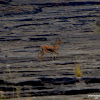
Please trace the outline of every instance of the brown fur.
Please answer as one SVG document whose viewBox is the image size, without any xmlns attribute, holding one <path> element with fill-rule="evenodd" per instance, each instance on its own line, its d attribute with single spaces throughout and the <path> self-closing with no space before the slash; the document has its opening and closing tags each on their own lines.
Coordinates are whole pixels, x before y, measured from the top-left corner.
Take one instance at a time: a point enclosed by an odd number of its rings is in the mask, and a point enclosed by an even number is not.
<svg viewBox="0 0 100 100">
<path fill-rule="evenodd" d="M 42 51 L 39 53 L 39 58 L 42 62 L 42 56 L 46 53 L 48 52 L 54 54 L 52 53 L 56 53 L 58 55 L 57 51 L 58 47 L 58 46 L 61 42 L 60 39 L 57 39 L 56 41 L 56 45 L 54 46 L 42 45 L 41 46 Z M 52 57 L 53 57 L 53 56 L 52 55 Z"/>
</svg>

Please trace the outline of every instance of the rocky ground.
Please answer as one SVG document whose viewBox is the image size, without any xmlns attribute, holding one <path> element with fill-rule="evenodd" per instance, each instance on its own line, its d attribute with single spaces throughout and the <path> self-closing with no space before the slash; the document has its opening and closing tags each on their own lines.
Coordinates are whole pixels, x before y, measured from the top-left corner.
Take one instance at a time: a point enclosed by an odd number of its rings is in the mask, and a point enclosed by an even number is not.
<svg viewBox="0 0 100 100">
<path fill-rule="evenodd" d="M 64 100 L 68 99 L 70 100 L 74 100 L 81 97 L 82 100 L 86 99 L 90 100 L 95 98 L 88 98 L 88 94 L 100 94 L 100 20 L 99 22 L 100 16 L 100 0 L 66 0 L 32 0 L 0 0 L 0 50 L 1 48 L 0 57 L 0 81 L 1 85 L 0 85 L 2 97 L 7 99 L 16 98 L 20 97 L 22 100 L 28 97 L 33 97 L 29 100 L 59 100 Z M 60 38 L 62 42 L 59 46 L 58 50 L 59 54 L 55 60 L 52 60 L 51 54 L 47 53 L 43 58 L 43 62 L 39 62 L 38 53 L 40 50 L 40 46 L 44 44 L 51 45 L 55 45 L 57 38 Z M 75 68 L 77 62 L 81 68 L 82 74 L 82 78 L 77 79 L 75 76 Z"/>
</svg>

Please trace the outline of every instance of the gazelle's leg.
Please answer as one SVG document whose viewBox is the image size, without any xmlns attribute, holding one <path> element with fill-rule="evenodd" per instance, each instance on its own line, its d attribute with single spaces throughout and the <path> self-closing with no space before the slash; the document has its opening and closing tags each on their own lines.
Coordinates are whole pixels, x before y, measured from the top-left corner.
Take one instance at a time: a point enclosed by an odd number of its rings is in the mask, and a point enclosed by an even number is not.
<svg viewBox="0 0 100 100">
<path fill-rule="evenodd" d="M 39 61 L 42 61 L 42 56 L 44 55 L 43 52 L 44 51 L 40 51 L 38 54 L 39 58 Z"/>
<path fill-rule="evenodd" d="M 48 51 L 50 54 L 51 52 L 52 58 L 53 61 L 54 59 L 53 52 L 52 51 Z"/>
<path fill-rule="evenodd" d="M 42 61 L 42 59 L 43 53 L 41 53 L 40 57 L 39 55 L 39 60 Z"/>
<path fill-rule="evenodd" d="M 40 56 L 40 61 L 42 61 L 42 56 L 44 55 L 43 51 L 42 54 Z"/>
<path fill-rule="evenodd" d="M 58 54 L 57 51 L 55 51 L 53 52 L 57 54 L 57 56 L 55 58 L 59 55 Z"/>
<path fill-rule="evenodd" d="M 40 54 L 41 56 L 42 51 L 39 51 L 38 55 L 39 59 L 40 61 L 41 59 Z"/>
<path fill-rule="evenodd" d="M 52 52 L 52 60 L 54 60 L 54 57 Z"/>
<path fill-rule="evenodd" d="M 42 61 L 42 56 L 46 53 L 46 49 L 43 48 L 42 51 L 42 53 L 40 57 L 40 61 Z"/>
</svg>

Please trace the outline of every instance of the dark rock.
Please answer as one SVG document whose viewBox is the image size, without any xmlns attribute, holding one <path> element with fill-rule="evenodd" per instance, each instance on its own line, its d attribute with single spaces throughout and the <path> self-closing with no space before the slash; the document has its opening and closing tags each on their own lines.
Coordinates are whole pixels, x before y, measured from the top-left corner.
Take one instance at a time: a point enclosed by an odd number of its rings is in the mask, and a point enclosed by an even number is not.
<svg viewBox="0 0 100 100">
<path fill-rule="evenodd" d="M 100 26 L 100 21 L 97 21 L 96 24 L 98 26 Z"/>
<path fill-rule="evenodd" d="M 92 78 L 84 78 L 82 79 L 86 81 L 84 82 L 88 84 L 93 83 L 100 83 L 100 78 L 94 78 L 96 77 Z"/>
<path fill-rule="evenodd" d="M 8 82 L 4 80 L 0 80 L 0 85 L 13 85 L 13 83 Z"/>
<path fill-rule="evenodd" d="M 5 92 L 10 91 L 16 91 L 16 88 L 11 86 L 8 87 L 4 86 L 3 87 L 0 87 L 1 88 L 2 88 L 2 91 L 7 91 Z"/>
<path fill-rule="evenodd" d="M 47 38 L 29 38 L 30 41 L 47 41 Z"/>
<path fill-rule="evenodd" d="M 66 92 L 63 94 L 67 95 L 71 95 L 84 94 L 92 93 L 96 92 L 99 93 L 100 91 L 99 89 L 83 89 L 79 90 L 81 89 L 77 89 L 75 90 L 64 91 Z"/>
<path fill-rule="evenodd" d="M 0 39 L 0 46 L 1 50 L 0 55 L 0 74 L 1 78 L 0 83 L 0 87 L 4 92 L 4 96 L 9 98 L 13 97 L 17 98 L 18 93 L 12 94 L 15 92 L 20 92 L 19 95 L 20 97 L 27 96 L 34 96 L 41 95 L 39 96 L 48 95 L 71 95 L 95 93 L 100 93 L 100 85 L 99 87 L 100 79 L 100 74 L 99 69 L 100 61 L 100 57 L 99 53 L 100 49 L 100 44 L 99 42 L 100 38 L 100 34 L 93 34 L 97 31 L 100 32 L 99 29 L 100 23 L 99 19 L 100 7 L 100 1 L 98 0 L 92 1 L 94 0 L 81 0 L 83 1 L 77 0 L 38 0 L 12 0 L 10 3 L 10 0 L 0 0 Z M 46 44 L 51 45 L 55 44 L 56 37 L 61 38 L 62 42 L 58 50 L 59 55 L 53 62 L 50 54 L 43 56 L 43 62 L 39 62 L 38 54 L 40 50 L 40 45 Z M 74 67 L 77 62 L 81 68 L 82 72 L 82 78 L 75 78 L 75 74 Z M 85 75 L 88 78 L 84 78 Z M 17 87 L 18 91 L 15 91 Z M 98 30 L 95 29 L 98 28 Z"/>
<path fill-rule="evenodd" d="M 45 3 L 47 2 L 40 2 L 42 3 L 38 2 L 36 3 L 32 2 L 33 5 L 37 5 L 43 7 L 48 7 L 61 6 L 75 6 L 88 5 L 93 5 L 100 4 L 100 2 L 92 1 L 85 1 L 81 2 L 51 2 Z"/>
<path fill-rule="evenodd" d="M 12 38 L 12 39 L 0 38 L 0 41 L 18 41 L 22 39 L 18 39 L 14 38 L 16 39 Z"/>
<path fill-rule="evenodd" d="M 13 0 L 0 0 L 0 4 L 7 4 Z"/>
<path fill-rule="evenodd" d="M 40 78 L 42 82 L 47 83 L 58 85 L 63 84 L 72 84 L 76 82 L 76 79 L 72 78 L 65 77 L 61 78 Z"/>
<path fill-rule="evenodd" d="M 16 85 L 18 85 L 22 86 L 26 85 L 39 86 L 44 86 L 44 84 L 40 81 L 39 80 L 35 81 L 34 80 L 32 81 L 25 81 L 17 83 Z"/>
<path fill-rule="evenodd" d="M 59 34 L 55 34 L 51 33 L 50 34 L 46 34 L 36 35 L 34 36 L 55 36 Z"/>
</svg>

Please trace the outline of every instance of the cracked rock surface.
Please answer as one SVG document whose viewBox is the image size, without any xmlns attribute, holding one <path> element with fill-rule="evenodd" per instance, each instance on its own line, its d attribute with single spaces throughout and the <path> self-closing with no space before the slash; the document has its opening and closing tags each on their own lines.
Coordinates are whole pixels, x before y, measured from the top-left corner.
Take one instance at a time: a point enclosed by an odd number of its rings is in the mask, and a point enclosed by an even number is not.
<svg viewBox="0 0 100 100">
<path fill-rule="evenodd" d="M 44 100 L 53 100 L 52 95 L 53 96 L 58 96 L 54 100 L 63 100 L 67 94 L 67 96 L 72 95 L 77 96 L 80 94 L 84 95 L 89 94 L 95 93 L 100 94 L 100 1 L 98 0 L 93 1 L 93 0 L 54 0 L 0 0 L 0 83 L 0 87 L 3 93 L 3 98 L 7 98 L 11 100 L 13 98 L 17 98 L 19 96 L 24 100 L 24 97 L 29 97 L 38 96 L 36 100 L 40 100 L 39 98 L 42 96 L 47 96 L 51 97 L 51 99 L 43 97 Z M 40 50 L 40 46 L 44 44 L 51 45 L 56 45 L 56 38 L 60 38 L 62 42 L 59 46 L 58 50 L 59 54 L 53 61 L 52 59 L 52 55 L 48 53 L 42 57 L 44 61 L 40 62 L 38 57 L 38 53 Z M 82 74 L 82 78 L 75 78 L 75 67 L 77 62 L 81 68 Z M 19 90 L 19 95 L 15 92 Z M 83 100 L 86 98 L 82 97 Z"/>
</svg>

